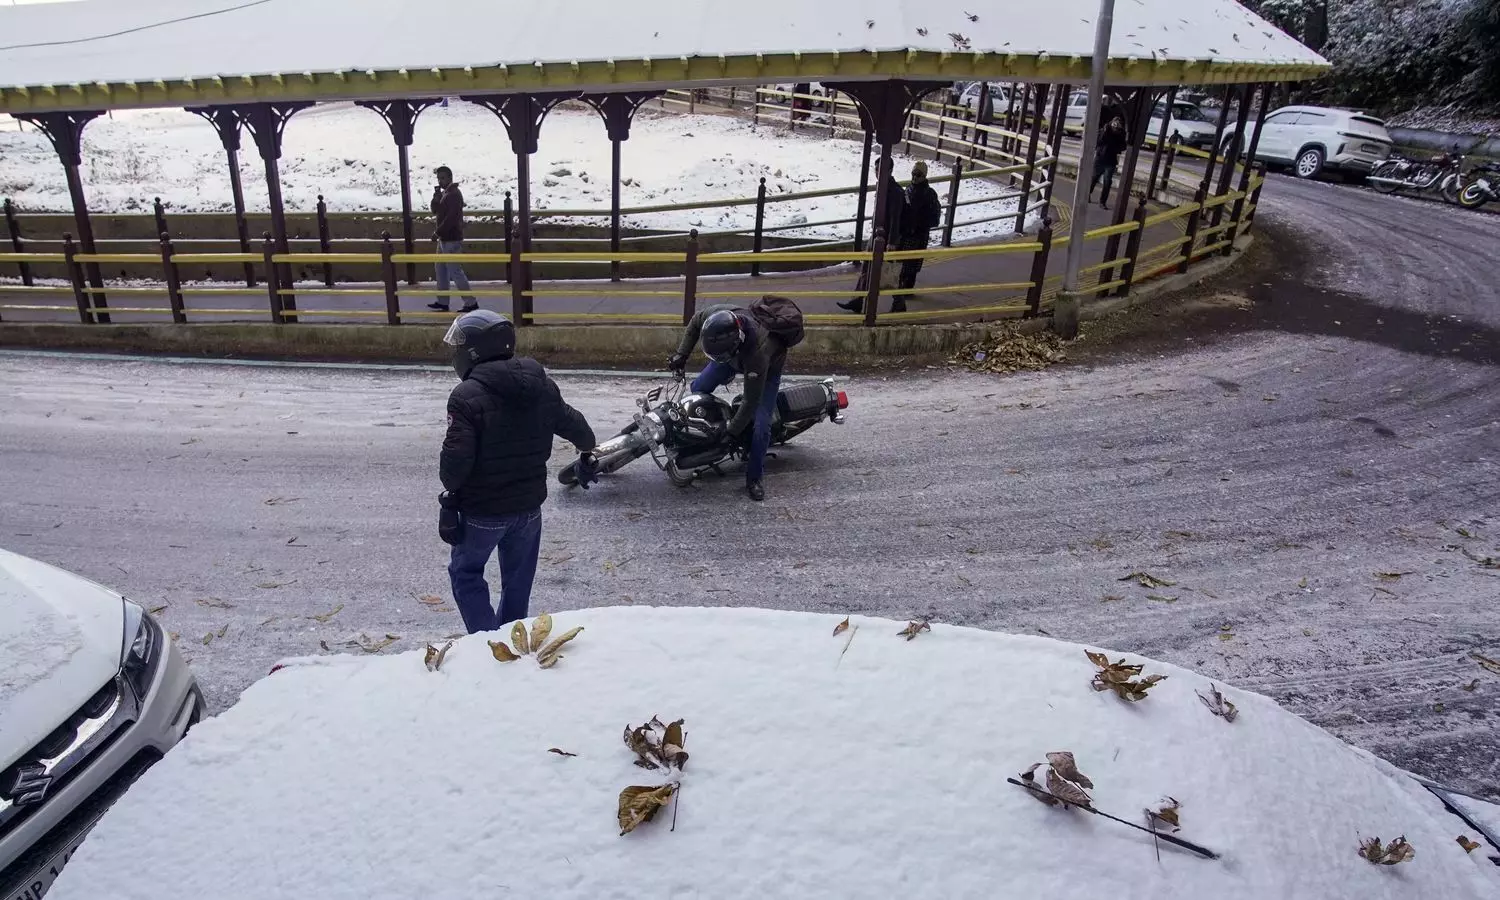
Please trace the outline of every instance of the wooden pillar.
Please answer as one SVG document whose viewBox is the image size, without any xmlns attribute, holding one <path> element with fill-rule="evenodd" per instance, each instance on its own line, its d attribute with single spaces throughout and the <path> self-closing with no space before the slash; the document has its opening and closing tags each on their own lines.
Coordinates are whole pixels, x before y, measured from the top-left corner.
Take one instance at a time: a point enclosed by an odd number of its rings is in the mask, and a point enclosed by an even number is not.
<svg viewBox="0 0 1500 900">
<path fill-rule="evenodd" d="M 1202 181 L 1200 185 L 1200 191 L 1206 198 L 1209 194 L 1213 185 L 1213 178 L 1218 157 L 1218 149 L 1222 145 L 1229 105 L 1237 86 L 1228 84 L 1225 89 L 1218 123 Z"/>
<path fill-rule="evenodd" d="M 414 143 L 414 125 L 420 114 L 428 108 L 441 102 L 439 98 L 410 98 L 396 100 L 356 101 L 356 105 L 375 111 L 386 122 L 397 147 L 398 167 L 402 208 L 402 231 L 404 254 L 415 253 L 414 234 L 414 221 L 409 154 L 409 147 Z M 418 280 L 415 263 L 406 263 L 406 279 L 409 284 L 416 284 Z"/>
<path fill-rule="evenodd" d="M 1127 125 L 1129 141 L 1125 155 L 1124 171 L 1121 176 L 1111 220 L 1112 225 L 1123 225 L 1132 194 L 1140 147 L 1144 139 L 1149 118 L 1146 114 L 1153 92 L 1151 88 L 1139 87 L 1134 89 L 1134 95 L 1124 108 L 1130 120 Z M 1118 257 L 1120 235 L 1116 234 L 1107 237 L 1104 260 L 1112 260 Z M 1113 269 L 1101 270 L 1099 284 L 1113 280 Z"/>
<path fill-rule="evenodd" d="M 3 203 L 4 217 L 6 221 L 11 245 L 14 253 L 20 254 L 25 252 L 21 231 L 16 215 L 16 208 L 10 199 L 6 198 Z M 35 283 L 28 263 L 23 261 L 17 264 L 23 285 L 31 286 Z"/>
<path fill-rule="evenodd" d="M 14 115 L 16 119 L 34 124 L 48 137 L 65 170 L 65 176 L 79 239 L 79 249 L 85 254 L 97 253 L 94 234 L 79 170 L 81 162 L 81 137 L 83 129 L 89 122 L 101 115 L 102 111 L 71 111 L 28 114 L 18 113 Z M 107 305 L 100 268 L 97 263 L 89 262 L 84 267 L 88 284 L 93 290 L 89 292 L 92 308 L 103 310 Z M 100 323 L 110 323 L 108 312 L 94 312 L 94 320 Z"/>
<path fill-rule="evenodd" d="M 619 253 L 621 245 L 621 212 L 622 145 L 629 137 L 634 115 L 643 104 L 663 92 L 625 92 L 621 93 L 583 95 L 581 99 L 595 109 L 604 121 L 611 144 L 611 253 Z M 611 281 L 619 281 L 621 277 L 621 263 L 617 260 L 612 260 L 610 265 Z"/>
<path fill-rule="evenodd" d="M 1173 85 L 1164 99 L 1164 109 L 1153 155 L 1152 163 L 1147 184 L 1147 198 L 1154 198 L 1157 192 L 1157 181 L 1170 127 L 1175 99 L 1178 87 Z"/>
<path fill-rule="evenodd" d="M 863 233 L 866 215 L 866 207 L 869 188 L 869 176 L 872 151 L 873 134 L 869 129 L 865 129 L 863 143 L 859 191 L 857 197 L 856 217 L 853 249 L 860 253 L 863 249 Z"/>
<path fill-rule="evenodd" d="M 1026 169 L 1023 176 L 1022 188 L 1015 226 L 1015 234 L 1023 233 L 1027 210 L 1031 200 L 1030 196 L 1033 184 L 1037 148 L 1040 138 L 1041 121 L 1045 114 L 1045 109 L 1049 86 L 1040 83 L 1036 88 L 1034 113 L 1029 134 L 1029 143 L 1026 156 Z"/>
<path fill-rule="evenodd" d="M 282 135 L 286 122 L 299 110 L 312 105 L 309 101 L 260 103 L 234 107 L 240 120 L 251 133 L 265 166 L 271 225 L 271 234 L 276 254 L 288 253 L 286 220 L 279 173 L 279 159 L 282 148 Z M 296 321 L 295 297 L 291 293 L 282 296 L 273 313 L 287 320 Z M 290 288 L 293 282 L 290 266 L 284 263 L 277 266 L 274 279 L 268 271 L 268 281 Z"/>
<path fill-rule="evenodd" d="M 622 141 L 611 137 L 611 170 L 610 245 L 611 253 L 619 253 L 621 244 L 621 193 Z M 619 281 L 621 277 L 619 259 L 610 260 L 611 281 Z"/>
<path fill-rule="evenodd" d="M 1258 147 L 1262 124 L 1266 116 L 1272 88 L 1270 84 L 1260 85 L 1260 95 L 1250 141 L 1243 157 L 1243 170 L 1237 189 L 1242 195 L 1249 190 L 1250 179 L 1256 167 L 1255 157 Z M 1242 232 L 1246 225 L 1242 218 L 1246 204 L 1246 198 L 1242 196 L 1235 203 L 1231 220 L 1234 225 L 1226 233 L 1227 244 L 1221 254 L 1228 257 L 1234 250 L 1233 244 L 1238 234 Z"/>
<path fill-rule="evenodd" d="M 1216 194 L 1220 196 L 1228 193 L 1234 174 L 1234 168 L 1239 158 L 1250 107 L 1253 100 L 1255 85 L 1246 83 L 1242 89 L 1234 132 L 1228 143 L 1228 149 L 1225 153 Z M 1215 207 L 1213 218 L 1213 227 L 1221 225 L 1225 203 Z"/>
<path fill-rule="evenodd" d="M 1067 104 L 1071 91 L 1070 85 L 1062 84 L 1057 87 L 1057 93 L 1049 127 L 1050 155 L 1052 159 L 1049 168 L 1045 198 L 1049 207 L 1055 190 Z M 1082 174 L 1083 161 L 1081 159 L 1079 177 L 1088 177 Z"/>
</svg>

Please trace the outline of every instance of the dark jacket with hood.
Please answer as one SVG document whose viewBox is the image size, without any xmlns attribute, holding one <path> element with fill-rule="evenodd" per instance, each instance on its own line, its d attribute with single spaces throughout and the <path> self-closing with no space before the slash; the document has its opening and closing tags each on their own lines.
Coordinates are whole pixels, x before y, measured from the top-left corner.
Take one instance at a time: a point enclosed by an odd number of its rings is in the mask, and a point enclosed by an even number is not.
<svg viewBox="0 0 1500 900">
<path fill-rule="evenodd" d="M 536 360 L 521 357 L 478 363 L 450 395 L 447 408 L 448 426 L 440 458 L 440 476 L 444 488 L 458 498 L 458 508 L 466 515 L 482 517 L 507 515 L 537 509 L 547 497 L 547 465 L 555 435 L 566 439 L 581 451 L 594 449 L 597 440 L 585 418 L 562 399 L 559 389 Z"/>
<path fill-rule="evenodd" d="M 463 241 L 463 219 L 464 199 L 456 183 L 436 194 L 431 203 L 431 210 L 436 219 L 435 228 L 435 237 L 441 242 Z"/>
<path fill-rule="evenodd" d="M 925 178 L 914 177 L 909 188 L 903 221 L 903 232 L 900 245 L 902 249 L 924 249 L 929 246 L 931 230 L 940 224 L 942 216 L 941 200 Z"/>
<path fill-rule="evenodd" d="M 784 366 L 788 349 L 777 336 L 766 330 L 748 309 L 728 304 L 717 304 L 699 310 L 690 320 L 678 347 L 677 355 L 685 358 L 691 354 L 698 341 L 706 319 L 715 312 L 728 311 L 735 313 L 740 319 L 745 332 L 745 339 L 737 355 L 727 363 L 733 371 L 743 376 L 743 400 L 736 414 L 726 428 L 730 434 L 737 435 L 745 431 L 753 422 L 763 396 L 767 380 L 773 373 L 779 376 Z"/>
</svg>

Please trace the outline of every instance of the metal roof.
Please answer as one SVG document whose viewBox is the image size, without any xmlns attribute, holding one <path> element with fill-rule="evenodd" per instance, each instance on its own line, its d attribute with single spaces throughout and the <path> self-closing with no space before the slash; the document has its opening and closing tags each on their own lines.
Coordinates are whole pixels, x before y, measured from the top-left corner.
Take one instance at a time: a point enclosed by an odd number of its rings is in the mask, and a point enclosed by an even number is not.
<svg viewBox="0 0 1500 900">
<path fill-rule="evenodd" d="M 799 81 L 879 79 L 1085 81 L 1091 67 L 1096 0 L 590 0 L 85 0 L 73 3 L 0 7 L 0 112 L 190 105 L 281 100 L 321 100 L 533 91 L 616 90 Z M 1231 0 L 1120 0 L 1115 16 L 1109 77 L 1110 84 L 1193 84 L 1306 79 L 1327 69 L 1327 61 Z"/>
</svg>

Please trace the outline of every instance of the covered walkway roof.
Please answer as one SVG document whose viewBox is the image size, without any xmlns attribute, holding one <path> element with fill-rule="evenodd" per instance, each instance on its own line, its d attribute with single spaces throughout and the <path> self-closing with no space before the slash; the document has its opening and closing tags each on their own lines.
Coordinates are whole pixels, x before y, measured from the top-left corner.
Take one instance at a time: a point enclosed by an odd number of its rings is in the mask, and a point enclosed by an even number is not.
<svg viewBox="0 0 1500 900">
<path fill-rule="evenodd" d="M 291 100 L 334 100 L 516 92 L 597 91 L 797 81 L 997 79 L 1081 83 L 1089 74 L 1098 0 L 548 0 L 86 0 L 75 3 L 0 7 L 0 112 L 199 105 Z M 1122 0 L 1116 8 L 1108 82 L 1116 85 L 1229 83 L 1298 80 L 1316 76 L 1328 67 L 1324 59 L 1231 0 Z"/>
</svg>

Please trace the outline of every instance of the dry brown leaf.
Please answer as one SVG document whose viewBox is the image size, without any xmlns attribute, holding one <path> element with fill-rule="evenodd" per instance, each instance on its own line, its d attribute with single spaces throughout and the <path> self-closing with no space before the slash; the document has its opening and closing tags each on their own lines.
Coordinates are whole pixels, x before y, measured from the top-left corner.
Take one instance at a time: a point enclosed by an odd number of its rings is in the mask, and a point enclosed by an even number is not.
<svg viewBox="0 0 1500 900">
<path fill-rule="evenodd" d="M 1389 572 L 1377 572 L 1376 575 L 1382 581 L 1396 581 L 1406 575 L 1415 574 L 1411 571 L 1399 572 L 1391 571 Z"/>
<path fill-rule="evenodd" d="M 1500 674 L 1500 662 L 1483 655 L 1475 651 L 1471 651 L 1469 655 L 1485 669 L 1496 674 Z"/>
<path fill-rule="evenodd" d="M 1022 333 L 1013 323 L 993 328 L 986 340 L 964 346 L 950 358 L 950 365 L 961 366 L 976 371 L 1003 373 L 1025 370 L 1040 370 L 1066 360 L 1063 341 L 1052 331 Z"/>
<path fill-rule="evenodd" d="M 1175 582 L 1157 577 L 1143 571 L 1141 572 L 1134 572 L 1118 579 L 1120 581 L 1133 581 L 1143 587 L 1150 588 L 1161 588 L 1175 586 Z"/>
<path fill-rule="evenodd" d="M 655 769 L 660 767 L 656 759 L 656 747 L 652 742 L 654 734 L 649 723 L 632 729 L 628 724 L 624 730 L 624 742 L 629 749 L 637 755 L 636 765 L 644 768 Z"/>
<path fill-rule="evenodd" d="M 417 599 L 422 603 L 431 606 L 437 606 L 441 605 L 445 602 L 442 597 L 434 595 L 420 595 Z"/>
<path fill-rule="evenodd" d="M 315 620 L 321 623 L 326 623 L 339 613 L 345 607 L 342 603 L 327 613 L 323 614 L 316 614 L 306 617 Z"/>
<path fill-rule="evenodd" d="M 678 719 L 666 727 L 662 739 L 661 754 L 664 761 L 680 770 L 684 768 L 689 755 L 683 749 L 685 741 L 683 730 L 684 719 Z"/>
<path fill-rule="evenodd" d="M 835 627 L 832 633 L 834 637 L 848 629 L 850 625 L 850 621 L 849 617 L 847 617 Z"/>
<path fill-rule="evenodd" d="M 1466 835 L 1459 835 L 1456 839 L 1459 844 L 1467 853 L 1471 853 L 1482 846 L 1479 842 L 1470 840 Z"/>
<path fill-rule="evenodd" d="M 449 640 L 440 649 L 429 643 L 425 646 L 424 663 L 429 671 L 438 671 L 443 663 L 447 653 L 455 643 Z"/>
<path fill-rule="evenodd" d="M 1472 692 L 1476 690 L 1479 683 L 1479 679 L 1473 679 L 1471 682 L 1465 685 L 1461 686 L 1461 689 L 1467 692 Z"/>
<path fill-rule="evenodd" d="M 1063 803 L 1065 808 L 1069 804 L 1082 807 L 1090 807 L 1092 801 L 1088 794 L 1079 786 L 1062 777 L 1055 769 L 1049 767 L 1047 771 L 1047 790 Z"/>
<path fill-rule="evenodd" d="M 234 608 L 234 604 L 229 603 L 219 598 L 213 597 L 195 598 L 195 603 L 201 606 L 212 608 L 227 609 Z"/>
<path fill-rule="evenodd" d="M 530 638 L 530 647 L 534 649 L 542 648 L 550 635 L 552 628 L 552 619 L 550 615 L 544 613 L 535 618 L 532 623 Z"/>
<path fill-rule="evenodd" d="M 160 615 L 169 608 L 170 604 L 162 604 L 149 609 L 149 612 L 153 615 Z"/>
<path fill-rule="evenodd" d="M 908 625 L 898 633 L 898 636 L 905 636 L 908 642 L 912 640 L 920 633 L 931 630 L 928 620 L 924 618 L 919 620 L 909 621 Z"/>
<path fill-rule="evenodd" d="M 1213 714 L 1222 718 L 1229 722 L 1234 722 L 1238 715 L 1236 706 L 1224 697 L 1215 685 L 1211 685 L 1211 696 L 1206 696 L 1200 692 L 1196 692 L 1198 697 Z"/>
<path fill-rule="evenodd" d="M 1060 775 L 1084 788 L 1092 789 L 1095 785 L 1079 771 L 1072 753 L 1068 751 L 1047 752 L 1047 762 Z"/>
<path fill-rule="evenodd" d="M 671 800 L 677 789 L 677 784 L 668 784 L 657 787 L 645 786 L 628 786 L 620 792 L 618 804 L 618 821 L 622 836 L 629 833 L 642 823 L 651 821 L 657 812 Z"/>
<path fill-rule="evenodd" d="M 1028 789 L 1028 793 L 1037 800 L 1049 806 L 1059 805 L 1057 800 L 1036 788 L 1034 771 L 1043 763 L 1035 763 L 1026 770 L 1018 775 Z"/>
<path fill-rule="evenodd" d="M 528 633 L 524 622 L 518 620 L 512 625 L 511 634 L 511 639 L 517 653 L 523 656 L 531 654 L 531 647 L 529 640 Z"/>
<path fill-rule="evenodd" d="M 1170 826 L 1172 831 L 1180 830 L 1180 820 L 1179 811 L 1181 804 L 1175 798 L 1165 797 L 1156 810 L 1145 810 L 1149 822 L 1154 828 L 1157 821 L 1163 822 Z"/>
<path fill-rule="evenodd" d="M 1164 675 L 1152 675 L 1135 681 L 1135 676 L 1142 675 L 1143 665 L 1137 664 L 1126 664 L 1124 659 L 1111 664 L 1103 654 L 1096 654 L 1086 650 L 1086 656 L 1101 670 L 1095 674 L 1092 685 L 1096 691 L 1113 690 L 1121 699 L 1134 702 L 1145 698 L 1150 688 L 1168 677 Z"/>
<path fill-rule="evenodd" d="M 551 641 L 537 653 L 539 662 L 543 668 L 550 668 L 557 660 L 561 658 L 558 654 L 562 647 L 577 636 L 584 629 L 580 626 L 569 630 Z"/>
<path fill-rule="evenodd" d="M 1360 842 L 1359 855 L 1373 864 L 1394 865 L 1411 860 L 1415 855 L 1414 848 L 1408 843 L 1403 835 L 1383 846 L 1378 836 Z"/>
<path fill-rule="evenodd" d="M 361 633 L 357 639 L 348 642 L 367 653 L 377 653 L 401 638 L 399 635 L 387 633 L 382 640 L 375 641 Z"/>
<path fill-rule="evenodd" d="M 578 754 L 565 751 L 555 747 L 553 748 L 549 748 L 548 752 L 565 757 L 577 757 Z"/>
<path fill-rule="evenodd" d="M 504 641 L 488 641 L 492 654 L 496 660 L 503 662 L 517 661 L 520 657 L 514 653 Z"/>
</svg>

